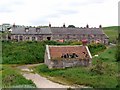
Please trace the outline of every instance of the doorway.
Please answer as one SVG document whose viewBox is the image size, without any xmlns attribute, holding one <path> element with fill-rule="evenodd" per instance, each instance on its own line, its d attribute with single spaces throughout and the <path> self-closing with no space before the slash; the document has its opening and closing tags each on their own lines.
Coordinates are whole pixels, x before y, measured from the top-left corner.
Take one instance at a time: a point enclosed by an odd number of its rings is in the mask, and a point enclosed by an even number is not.
<svg viewBox="0 0 120 90">
<path fill-rule="evenodd" d="M 51 40 L 51 37 L 47 37 L 47 40 Z"/>
</svg>

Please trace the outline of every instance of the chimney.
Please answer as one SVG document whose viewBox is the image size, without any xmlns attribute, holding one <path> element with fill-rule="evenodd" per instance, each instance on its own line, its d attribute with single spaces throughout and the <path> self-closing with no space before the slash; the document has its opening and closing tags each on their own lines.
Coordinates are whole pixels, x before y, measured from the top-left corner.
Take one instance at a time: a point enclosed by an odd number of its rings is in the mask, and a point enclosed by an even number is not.
<svg viewBox="0 0 120 90">
<path fill-rule="evenodd" d="M 49 27 L 51 27 L 51 24 L 49 22 Z"/>
<path fill-rule="evenodd" d="M 15 23 L 13 23 L 13 27 L 15 27 Z"/>
<path fill-rule="evenodd" d="M 63 27 L 65 28 L 66 27 L 64 22 Z"/>
<path fill-rule="evenodd" d="M 99 25 L 99 28 L 102 28 L 102 25 Z"/>
<path fill-rule="evenodd" d="M 86 28 L 89 28 L 89 25 L 87 23 Z"/>
</svg>

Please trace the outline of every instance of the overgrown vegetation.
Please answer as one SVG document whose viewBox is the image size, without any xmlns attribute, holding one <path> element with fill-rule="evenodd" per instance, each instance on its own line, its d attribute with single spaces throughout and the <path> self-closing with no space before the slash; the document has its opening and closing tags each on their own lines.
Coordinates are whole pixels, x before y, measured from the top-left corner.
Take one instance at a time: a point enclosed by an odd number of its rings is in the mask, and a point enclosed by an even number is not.
<svg viewBox="0 0 120 90">
<path fill-rule="evenodd" d="M 50 79 L 54 80 L 52 81 L 63 83 L 67 82 L 67 84 L 75 85 L 73 84 L 75 84 L 88 86 L 96 88 L 116 88 L 118 84 L 117 80 L 118 70 L 118 65 L 116 61 L 115 63 L 115 47 L 110 47 L 112 48 L 109 48 L 103 52 L 99 53 L 99 56 L 99 57 L 97 57 L 93 58 L 93 65 L 90 67 L 78 67 L 62 69 L 47 69 L 49 68 L 45 65 L 41 65 L 35 68 L 35 71 L 44 76 L 49 78 Z M 103 58 L 104 59 L 98 58 L 102 56 L 103 55 L 105 56 L 101 58 Z M 108 57 L 108 58 L 106 61 L 104 58 L 105 58 Z M 107 55 L 109 56 L 106 56 Z"/>
<path fill-rule="evenodd" d="M 44 58 L 45 46 L 46 44 L 51 45 L 81 45 L 81 42 L 64 42 L 64 43 L 53 41 L 44 41 L 38 42 L 34 41 L 33 43 L 33 41 L 23 42 L 7 41 L 3 41 L 2 44 L 2 60 L 3 58 L 2 63 L 5 64 L 28 64 L 39 63 L 43 62 Z M 104 45 L 100 44 L 91 44 L 93 45 L 88 45 L 89 49 L 90 47 L 90 53 L 91 51 L 92 55 L 96 54 L 97 52 L 105 49 L 106 47 Z"/>
<path fill-rule="evenodd" d="M 33 85 L 33 82 L 30 80 L 25 79 L 20 73 L 21 72 L 17 72 L 19 71 L 13 67 L 12 67 L 8 65 L 3 65 L 2 67 L 2 71 L 0 72 L 0 76 L 2 76 L 2 80 L 1 78 L 2 82 L 2 87 L 5 88 L 9 88 L 7 87 L 13 88 L 17 87 L 22 88 L 35 88 L 36 87 L 34 83 Z"/>
<path fill-rule="evenodd" d="M 7 42 L 3 42 L 2 45 L 3 52 L 2 53 L 3 60 L 2 63 L 5 64 L 27 64 L 43 62 L 44 55 L 43 51 L 44 53 L 45 48 L 43 44 L 40 43 L 42 42 L 33 42 L 35 43 L 31 42 L 13 42 L 5 41 Z"/>
<path fill-rule="evenodd" d="M 51 45 L 66 45 L 70 43 L 63 43 L 52 41 L 43 41 L 39 42 L 33 41 L 35 42 L 30 41 L 26 42 L 22 42 L 8 41 L 3 41 L 2 44 L 2 51 L 3 49 L 2 54 L 2 59 L 3 57 L 2 63 L 5 64 L 26 64 L 39 63 L 43 62 L 44 58 L 45 46 L 46 44 Z"/>
<path fill-rule="evenodd" d="M 94 55 L 101 51 L 105 50 L 106 48 L 106 46 L 102 44 L 92 44 L 88 45 L 88 47 L 92 55 Z"/>
</svg>

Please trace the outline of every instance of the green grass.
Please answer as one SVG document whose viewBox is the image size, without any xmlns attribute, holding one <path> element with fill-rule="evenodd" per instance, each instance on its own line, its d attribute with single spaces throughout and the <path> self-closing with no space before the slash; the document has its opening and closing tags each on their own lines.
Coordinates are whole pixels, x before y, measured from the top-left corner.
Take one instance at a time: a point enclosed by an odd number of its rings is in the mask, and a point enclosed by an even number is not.
<svg viewBox="0 0 120 90">
<path fill-rule="evenodd" d="M 54 80 L 52 81 L 58 82 L 60 80 L 62 82 L 70 82 L 67 84 L 74 85 L 74 84 L 88 86 L 96 88 L 115 88 L 117 84 L 117 80 L 115 75 L 114 74 L 116 70 L 113 70 L 113 73 L 110 73 L 109 70 L 111 70 L 110 66 L 109 67 L 110 69 L 106 71 L 108 72 L 104 73 L 106 74 L 100 75 L 90 71 L 90 68 L 84 67 L 69 68 L 61 70 L 49 70 L 45 65 L 41 65 L 37 67 L 36 70 L 38 73 L 43 75 L 44 76 L 49 78 L 50 77 L 54 77 Z"/>
<path fill-rule="evenodd" d="M 2 51 L 2 56 L 3 60 L 2 63 L 5 64 L 25 64 L 38 63 L 43 62 L 44 58 L 45 45 L 41 44 L 41 42 L 3 42 L 2 45 L 3 53 Z"/>
<path fill-rule="evenodd" d="M 92 87 L 97 88 L 114 88 L 116 87 L 118 83 L 117 81 L 118 65 L 116 61 L 115 63 L 115 56 L 114 58 L 115 52 L 115 47 L 111 47 L 113 48 L 109 48 L 99 54 L 101 56 L 99 57 L 106 58 L 107 56 L 108 60 L 99 58 L 95 59 L 94 57 L 93 61 L 93 65 L 90 67 L 78 67 L 62 69 L 47 69 L 49 68 L 45 65 L 41 65 L 35 68 L 35 71 L 44 76 L 56 82 L 62 83 L 66 84 L 65 83 L 72 85 L 76 84 L 79 85 L 83 85 Z M 98 69 L 99 69 L 104 73 L 100 74 L 99 74 L 93 71 L 94 69 L 95 71 L 96 67 L 97 64 L 98 66 L 98 62 L 95 61 L 98 61 L 96 60 L 104 62 L 102 64 L 102 66 L 101 64 L 102 70 L 101 68 L 96 68 Z"/>
<path fill-rule="evenodd" d="M 111 26 L 109 27 L 104 27 L 103 29 L 106 35 L 107 34 L 109 37 L 110 42 L 112 42 L 116 41 L 116 39 L 118 36 L 118 26 Z"/>
<path fill-rule="evenodd" d="M 0 74 L 0 77 L 2 74 L 2 80 L 1 78 L 2 82 L 2 87 L 6 88 L 10 87 L 11 88 L 16 87 L 23 88 L 27 87 L 31 88 L 35 88 L 36 87 L 34 83 L 33 85 L 33 82 L 30 80 L 25 79 L 20 73 L 19 70 L 16 69 L 16 68 L 9 65 L 3 65 L 2 70 Z"/>
<path fill-rule="evenodd" d="M 115 56 L 116 52 L 116 48 L 117 49 L 114 45 L 113 47 L 109 47 L 105 50 L 103 50 L 105 51 L 98 54 L 100 56 L 96 57 L 93 57 L 92 61 L 93 59 L 93 64 L 96 63 L 97 60 L 102 60 L 100 61 L 111 63 L 111 62 L 115 62 L 116 60 Z"/>
</svg>

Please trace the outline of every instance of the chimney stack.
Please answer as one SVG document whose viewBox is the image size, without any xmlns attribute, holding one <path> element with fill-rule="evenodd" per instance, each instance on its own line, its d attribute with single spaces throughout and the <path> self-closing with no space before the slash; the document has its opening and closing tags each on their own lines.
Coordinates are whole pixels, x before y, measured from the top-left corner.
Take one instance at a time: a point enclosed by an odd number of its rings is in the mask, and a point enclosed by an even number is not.
<svg viewBox="0 0 120 90">
<path fill-rule="evenodd" d="M 15 27 L 15 23 L 13 23 L 13 27 Z"/>
<path fill-rule="evenodd" d="M 63 27 L 65 28 L 66 27 L 64 22 Z"/>
<path fill-rule="evenodd" d="M 49 22 L 49 27 L 51 27 L 51 24 Z"/>
<path fill-rule="evenodd" d="M 86 28 L 89 28 L 89 25 L 87 23 Z"/>
<path fill-rule="evenodd" d="M 102 25 L 99 25 L 99 28 L 102 28 Z"/>
</svg>

